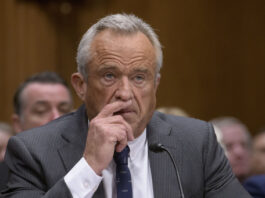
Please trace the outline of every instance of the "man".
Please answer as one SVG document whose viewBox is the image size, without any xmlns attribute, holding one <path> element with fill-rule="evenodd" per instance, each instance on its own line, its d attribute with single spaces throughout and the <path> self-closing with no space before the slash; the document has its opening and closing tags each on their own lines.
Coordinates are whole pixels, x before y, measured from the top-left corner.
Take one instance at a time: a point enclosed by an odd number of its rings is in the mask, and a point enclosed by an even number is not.
<svg viewBox="0 0 265 198">
<path fill-rule="evenodd" d="M 254 136 L 253 141 L 252 159 L 251 168 L 251 173 L 255 175 L 260 174 L 265 174 L 265 130 L 258 133 L 258 134 Z"/>
<path fill-rule="evenodd" d="M 9 189 L 4 193 L 4 197 L 35 198 L 39 197 L 64 198 L 70 197 L 87 198 L 120 197 L 121 193 L 126 195 L 121 197 L 169 198 L 174 197 L 185 197 L 230 198 L 238 197 L 245 198 L 250 197 L 235 178 L 223 153 L 217 142 L 212 128 L 210 124 L 193 119 L 170 116 L 158 112 L 154 113 L 156 101 L 155 97 L 160 78 L 159 72 L 162 65 L 162 54 L 161 47 L 156 35 L 148 24 L 133 15 L 119 14 L 108 16 L 102 19 L 90 28 L 83 37 L 79 45 L 77 57 L 78 71 L 72 75 L 72 83 L 79 97 L 86 103 L 74 113 L 64 116 L 42 127 L 25 132 L 13 138 L 9 142 L 6 158 L 7 163 L 12 172 L 9 182 Z M 153 145 L 153 150 L 167 149 L 172 154 L 172 159 L 164 152 L 152 152 L 148 145 Z M 120 163 L 117 157 L 125 154 L 123 165 L 124 171 L 119 171 Z M 120 189 L 125 183 L 127 188 Z M 128 180 L 123 181 L 124 175 Z M 174 166 L 175 161 L 177 165 L 176 170 Z M 127 152 L 130 158 L 126 159 Z"/>
<path fill-rule="evenodd" d="M 50 121 L 55 119 L 62 115 L 70 112 L 73 107 L 73 103 L 71 93 L 65 81 L 59 76 L 54 72 L 42 72 L 34 75 L 25 80 L 18 88 L 14 96 L 14 114 L 12 115 L 13 127 L 16 133 L 35 127 L 42 126 Z"/>
<path fill-rule="evenodd" d="M 232 117 L 220 117 L 211 121 L 217 129 L 221 134 L 221 142 L 224 146 L 228 159 L 231 165 L 233 171 L 236 177 L 242 182 L 249 176 L 250 169 L 251 151 L 251 137 L 249 132 L 247 128 L 241 121 L 236 118 Z"/>
<path fill-rule="evenodd" d="M 19 86 L 14 95 L 14 114 L 12 115 L 13 127 L 16 133 L 32 128 L 44 125 L 50 121 L 57 118 L 62 115 L 68 113 L 72 110 L 73 106 L 72 96 L 69 88 L 65 81 L 59 75 L 54 72 L 43 72 L 35 74 L 27 79 Z M 8 170 L 4 162 L 0 162 L 0 168 L 1 176 L 0 189 L 4 189 L 7 182 Z M 0 142 L 4 139 L 0 138 Z"/>
<path fill-rule="evenodd" d="M 2 122 L 0 122 L 0 161 L 1 163 L 4 159 L 4 155 L 5 155 L 6 148 L 9 138 L 13 135 L 13 131 L 11 127 L 6 123 Z"/>
</svg>

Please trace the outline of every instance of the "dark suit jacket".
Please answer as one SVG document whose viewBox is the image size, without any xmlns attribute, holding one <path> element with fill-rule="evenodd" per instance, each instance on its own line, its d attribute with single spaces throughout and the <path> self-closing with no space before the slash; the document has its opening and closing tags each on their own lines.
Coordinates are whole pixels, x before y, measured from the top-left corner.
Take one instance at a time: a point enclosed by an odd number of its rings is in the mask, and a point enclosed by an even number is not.
<svg viewBox="0 0 265 198">
<path fill-rule="evenodd" d="M 243 184 L 246 189 L 253 197 L 254 198 L 265 198 L 265 175 L 255 175 L 245 180 L 245 182 Z"/>
<path fill-rule="evenodd" d="M 8 185 L 9 189 L 3 193 L 4 197 L 21 198 L 37 198 L 41 197 L 52 198 L 68 198 L 72 197 L 65 183 L 63 178 L 72 167 L 79 161 L 82 156 L 85 145 L 88 127 L 84 105 L 77 112 L 66 115 L 42 127 L 23 132 L 17 136 L 11 138 L 9 142 L 5 160 L 11 171 L 11 173 Z M 164 144 L 171 152 L 178 166 L 181 180 L 184 192 L 186 198 L 200 198 L 204 197 L 209 198 L 250 198 L 248 194 L 234 176 L 221 148 L 217 142 L 212 126 L 205 122 L 194 119 L 170 116 L 156 112 L 147 127 L 148 143 L 158 142 Z M 154 198 L 174 198 L 181 197 L 173 164 L 166 152 L 156 153 L 149 151 L 149 158 L 151 166 L 154 194 Z M 93 198 L 103 198 L 105 192 L 101 183 Z"/>
<path fill-rule="evenodd" d="M 8 180 L 8 168 L 4 162 L 0 162 L 0 191 L 6 188 L 6 184 Z"/>
</svg>

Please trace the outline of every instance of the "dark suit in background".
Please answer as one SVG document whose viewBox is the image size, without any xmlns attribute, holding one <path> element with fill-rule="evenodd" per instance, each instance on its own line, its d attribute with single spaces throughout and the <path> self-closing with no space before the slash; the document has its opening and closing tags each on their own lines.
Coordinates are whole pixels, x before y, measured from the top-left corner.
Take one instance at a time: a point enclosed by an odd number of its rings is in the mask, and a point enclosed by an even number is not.
<svg viewBox="0 0 265 198">
<path fill-rule="evenodd" d="M 264 198 L 265 196 L 265 175 L 256 175 L 247 179 L 243 184 L 245 188 L 253 197 L 254 198 Z"/>
<path fill-rule="evenodd" d="M 0 162 L 0 191 L 4 189 L 5 187 L 6 189 L 6 184 L 8 180 L 8 168 L 4 162 Z"/>
<path fill-rule="evenodd" d="M 6 162 L 11 171 L 11 175 L 8 185 L 9 189 L 3 193 L 4 197 L 21 198 L 37 198 L 41 197 L 52 198 L 72 198 L 63 178 L 78 161 L 82 156 L 84 150 L 88 128 L 86 111 L 83 105 L 77 112 L 66 115 L 44 126 L 24 132 L 15 137 L 12 137 L 9 143 L 6 158 Z M 194 119 L 170 116 L 156 112 L 153 116 L 147 127 L 147 138 L 149 144 L 159 142 L 165 145 L 171 152 L 178 166 L 181 180 L 184 192 L 186 198 L 251 198 L 248 194 L 242 187 L 234 176 L 221 148 L 216 141 L 216 138 L 211 125 L 205 122 Z M 149 157 L 153 182 L 154 198 L 173 198 L 180 197 L 180 194 L 173 164 L 166 152 L 156 153 L 149 151 Z M 100 185 L 93 198 L 104 198 L 104 193 L 103 185 Z"/>
</svg>

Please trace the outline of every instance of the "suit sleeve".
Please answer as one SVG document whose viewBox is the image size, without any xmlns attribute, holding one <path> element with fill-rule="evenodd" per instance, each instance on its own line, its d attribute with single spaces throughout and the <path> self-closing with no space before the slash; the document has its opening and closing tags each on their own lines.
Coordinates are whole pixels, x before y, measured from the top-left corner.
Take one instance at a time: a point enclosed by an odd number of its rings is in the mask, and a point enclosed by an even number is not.
<svg viewBox="0 0 265 198">
<path fill-rule="evenodd" d="M 227 159 L 224 154 L 223 150 L 217 141 L 215 135 L 214 130 L 211 124 L 208 124 L 209 131 L 207 140 L 205 145 L 204 154 L 204 162 L 205 184 L 205 198 L 233 198 L 237 197 L 244 198 L 250 198 L 252 197 L 248 194 L 234 175 Z"/>
<path fill-rule="evenodd" d="M 5 157 L 5 161 L 9 168 L 10 172 L 9 180 L 7 186 L 8 188 L 2 192 L 2 197 L 7 198 L 68 198 L 72 198 L 72 196 L 64 181 L 64 179 L 62 178 L 50 188 L 47 187 L 44 174 L 42 172 L 42 168 L 36 157 L 30 153 L 28 149 L 20 138 L 15 136 L 10 139 L 8 146 L 7 152 Z"/>
</svg>

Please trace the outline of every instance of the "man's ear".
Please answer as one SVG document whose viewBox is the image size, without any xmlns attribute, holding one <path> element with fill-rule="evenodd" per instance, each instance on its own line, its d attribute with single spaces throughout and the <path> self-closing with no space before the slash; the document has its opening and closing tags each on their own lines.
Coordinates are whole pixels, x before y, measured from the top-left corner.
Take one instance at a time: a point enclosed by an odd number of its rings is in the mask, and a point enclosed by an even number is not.
<svg viewBox="0 0 265 198">
<path fill-rule="evenodd" d="M 11 116 L 13 127 L 13 128 L 16 134 L 22 131 L 24 129 L 22 129 L 20 117 L 16 114 L 15 113 Z"/>
<path fill-rule="evenodd" d="M 155 84 L 155 90 L 156 92 L 160 83 L 160 81 L 161 75 L 159 74 L 157 74 Z"/>
<path fill-rule="evenodd" d="M 71 81 L 72 85 L 74 88 L 76 93 L 82 101 L 85 101 L 86 89 L 87 89 L 86 85 L 87 86 L 84 78 L 81 74 L 77 72 L 78 73 L 73 73 L 71 77 Z"/>
</svg>

